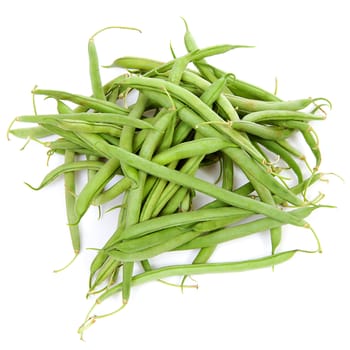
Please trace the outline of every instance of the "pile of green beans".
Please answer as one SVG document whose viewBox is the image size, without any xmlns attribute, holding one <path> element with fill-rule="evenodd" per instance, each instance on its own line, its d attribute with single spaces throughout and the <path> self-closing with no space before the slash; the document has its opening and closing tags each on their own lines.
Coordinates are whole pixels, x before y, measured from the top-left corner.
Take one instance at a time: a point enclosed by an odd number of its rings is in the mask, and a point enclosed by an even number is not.
<svg viewBox="0 0 350 350">
<path fill-rule="evenodd" d="M 316 243 L 315 252 L 322 252 L 320 243 L 306 218 L 319 207 L 322 196 L 308 199 L 308 188 L 322 179 L 319 143 L 313 124 L 325 119 L 324 106 L 331 104 L 325 98 L 306 98 L 290 101 L 282 100 L 272 93 L 236 78 L 234 74 L 222 70 L 207 62 L 208 57 L 247 47 L 236 45 L 220 45 L 203 48 L 198 47 L 185 21 L 186 30 L 184 40 L 187 54 L 177 57 L 172 49 L 172 59 L 166 63 L 147 58 L 125 56 L 117 59 L 108 67 L 122 72 L 104 86 L 101 81 L 98 58 L 93 35 L 88 42 L 89 64 L 92 94 L 87 96 L 62 91 L 33 88 L 33 96 L 41 95 L 57 101 L 57 113 L 44 115 L 36 114 L 18 116 L 14 122 L 32 123 L 36 126 L 15 128 L 11 125 L 8 133 L 21 138 L 38 141 L 47 148 L 49 156 L 58 155 L 63 163 L 48 173 L 38 186 L 28 185 L 35 190 L 42 189 L 58 178 L 63 178 L 66 203 L 66 212 L 75 258 L 81 250 L 80 221 L 91 206 L 104 207 L 119 200 L 117 225 L 104 246 L 96 248 L 96 256 L 91 264 L 88 295 L 95 295 L 96 299 L 92 309 L 79 329 L 80 334 L 97 319 L 107 315 L 94 315 L 92 311 L 96 305 L 113 295 L 121 293 L 123 307 L 127 304 L 132 287 L 153 280 L 160 280 L 172 276 L 182 276 L 182 288 L 187 275 L 241 271 L 272 266 L 287 261 L 300 251 L 311 252 L 302 248 L 281 252 L 282 228 L 288 224 L 303 228 L 314 235 Z M 211 258 L 219 244 L 265 231 L 269 233 L 271 244 L 270 254 L 244 261 L 212 262 Z M 189 264 L 152 267 L 152 259 L 160 255 L 181 250 L 193 250 L 196 258 Z M 220 177 L 208 179 L 198 176 L 199 170 L 205 171 L 210 166 L 220 170 Z M 81 172 L 88 173 L 81 190 L 76 191 Z M 206 194 L 210 199 L 204 204 L 198 204 L 198 194 Z M 144 272 L 135 273 L 135 264 L 140 266 Z M 126 105 L 134 91 L 134 101 Z M 115 27 L 121 29 L 138 30 L 134 28 Z"/>
</svg>

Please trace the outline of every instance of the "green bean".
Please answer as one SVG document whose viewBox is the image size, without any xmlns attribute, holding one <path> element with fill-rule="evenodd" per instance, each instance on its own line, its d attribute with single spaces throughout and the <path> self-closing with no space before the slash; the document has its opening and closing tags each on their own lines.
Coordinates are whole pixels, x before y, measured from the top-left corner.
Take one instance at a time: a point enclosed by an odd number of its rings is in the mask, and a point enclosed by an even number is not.
<svg viewBox="0 0 350 350">
<path fill-rule="evenodd" d="M 236 272 L 240 272 L 260 268 L 264 268 L 285 262 L 293 257 L 298 250 L 293 250 L 275 254 L 274 256 L 270 256 L 237 262 L 217 263 L 198 264 L 190 265 L 178 265 L 168 266 L 141 273 L 133 277 L 131 282 L 133 286 L 139 285 L 148 282 L 173 276 L 180 276 L 184 274 L 188 275 L 209 274 L 213 273 Z M 122 285 L 121 283 L 109 289 L 97 298 L 96 304 L 99 304 L 108 298 L 117 293 L 121 290 Z"/>
<path fill-rule="evenodd" d="M 281 147 L 281 146 L 274 142 L 267 140 L 261 140 L 263 139 L 257 141 L 272 152 L 273 152 L 279 156 L 293 171 L 297 177 L 299 183 L 303 182 L 303 174 L 298 164 L 297 163 L 290 154 L 290 153 Z"/>
<path fill-rule="evenodd" d="M 115 260 L 111 259 L 107 260 L 100 269 L 99 274 L 90 286 L 90 294 L 97 286 L 101 284 L 106 280 L 113 274 L 114 274 L 117 269 L 118 271 L 120 267 L 120 263 L 116 265 Z"/>
<path fill-rule="evenodd" d="M 135 130 L 135 126 L 130 124 L 124 127 L 121 135 L 120 142 L 120 147 L 133 153 L 133 141 Z M 140 119 L 146 107 L 147 99 L 142 93 L 138 98 L 138 99 L 134 107 L 129 115 L 130 120 L 140 121 Z M 123 170 L 125 176 L 129 177 L 131 179 L 136 183 L 139 181 L 139 176 L 137 170 L 121 162 L 121 166 Z"/>
<path fill-rule="evenodd" d="M 80 146 L 64 138 L 58 138 L 58 139 L 51 141 L 47 142 L 48 147 L 53 150 L 59 149 L 64 150 L 72 150 L 79 149 L 80 147 Z M 86 151 L 88 152 L 87 149 Z"/>
<path fill-rule="evenodd" d="M 299 130 L 303 136 L 305 141 L 309 147 L 315 158 L 316 162 L 315 166 L 314 167 L 314 171 L 317 171 L 319 168 L 322 160 L 321 153 L 319 148 L 318 139 L 317 135 L 313 129 L 308 123 L 302 121 L 292 120 L 294 121 L 290 121 L 278 122 L 278 125 L 289 127 L 291 127 Z"/>
<path fill-rule="evenodd" d="M 164 65 L 164 62 L 158 61 L 152 59 L 146 58 L 142 58 L 130 56 L 124 56 L 126 57 L 121 57 L 116 59 L 110 67 L 116 67 L 120 68 L 131 69 L 140 70 L 144 72 L 150 71 L 154 69 L 163 65 Z"/>
<path fill-rule="evenodd" d="M 83 95 L 72 94 L 67 92 L 55 90 L 34 89 L 32 92 L 35 95 L 46 95 L 46 96 L 61 100 L 67 100 L 82 106 L 85 108 L 95 110 L 96 112 L 107 113 L 120 113 L 125 115 L 129 114 L 127 110 L 113 103 L 107 101 L 103 101 L 92 97 L 81 96 Z M 75 112 L 81 112 L 79 110 Z"/>
<path fill-rule="evenodd" d="M 116 250 L 120 251 L 124 253 L 132 253 L 137 252 L 162 244 L 183 234 L 186 232 L 186 226 L 176 226 L 156 231 L 144 236 L 133 239 L 129 239 L 118 242 L 113 245 L 107 247 L 105 251 Z"/>
<path fill-rule="evenodd" d="M 177 208 L 182 200 L 186 194 L 188 188 L 182 187 L 178 184 L 170 182 L 163 191 L 158 201 L 153 209 L 152 216 L 158 215 L 165 207 L 169 201 L 176 202 L 172 204 L 172 208 Z M 197 156 L 189 159 L 186 162 L 181 168 L 181 173 L 193 176 L 195 175 L 204 156 Z M 162 215 L 170 213 L 168 210 L 162 213 Z M 180 191 L 180 197 L 174 195 Z"/>
<path fill-rule="evenodd" d="M 76 217 L 74 207 L 75 209 L 75 201 L 76 197 L 75 186 L 75 177 L 74 172 L 65 172 L 64 176 L 65 192 L 66 212 L 70 233 L 72 244 L 74 251 L 75 255 L 78 255 L 80 251 L 80 231 L 78 225 L 73 225 L 76 221 Z M 75 156 L 74 152 L 66 151 L 65 154 L 65 163 L 68 164 L 76 163 L 75 160 Z"/>
<path fill-rule="evenodd" d="M 223 152 L 222 157 L 222 187 L 230 191 L 233 191 L 234 185 L 234 165 L 232 159 L 225 154 Z"/>
<path fill-rule="evenodd" d="M 304 112 L 284 110 L 263 110 L 265 111 L 254 112 L 247 114 L 242 120 L 255 122 L 278 121 L 280 120 L 283 121 L 287 120 L 300 121 L 322 120 L 326 118 L 323 116 L 305 113 Z"/>
<path fill-rule="evenodd" d="M 72 120 L 67 122 L 63 121 L 59 121 L 55 122 L 55 126 L 57 126 L 64 130 L 70 131 L 74 131 L 100 134 L 109 134 L 112 136 L 119 137 L 121 133 L 122 127 L 111 124 L 103 123 L 97 122 L 99 123 L 95 123 L 80 121 L 74 121 Z"/>
<path fill-rule="evenodd" d="M 223 76 L 222 78 L 218 79 L 209 86 L 207 90 L 204 91 L 200 98 L 205 103 L 211 108 L 215 101 L 219 98 L 223 91 L 225 87 L 228 74 L 227 76 Z"/>
<path fill-rule="evenodd" d="M 311 129 L 309 128 L 310 129 L 305 129 L 301 131 L 306 142 L 310 148 L 316 160 L 316 163 L 313 169 L 313 171 L 317 171 L 319 168 L 321 164 L 322 158 L 321 153 L 319 148 L 318 139 L 316 134 L 312 128 Z"/>
<path fill-rule="evenodd" d="M 67 114 L 57 114 L 35 115 L 28 115 L 20 116 L 15 119 L 18 121 L 24 122 L 47 123 L 52 123 L 56 126 L 55 122 L 60 122 L 95 123 L 94 125 L 104 124 L 108 125 L 112 128 L 116 125 L 124 126 L 125 125 L 141 129 L 152 129 L 153 127 L 151 124 L 143 120 L 135 119 L 132 118 L 119 113 L 71 113 Z"/>
<path fill-rule="evenodd" d="M 174 146 L 184 141 L 191 133 L 193 129 L 192 128 L 190 125 L 180 120 L 177 125 L 175 130 L 174 131 L 173 139 L 172 144 Z"/>
<path fill-rule="evenodd" d="M 130 296 L 131 286 L 132 274 L 133 276 L 134 262 L 132 261 L 125 261 L 123 264 L 123 280 L 122 291 L 123 305 L 127 304 Z M 120 260 L 119 259 L 118 261 L 116 257 L 111 257 L 116 260 L 117 260 L 118 265 Z"/>
<path fill-rule="evenodd" d="M 188 24 L 187 23 L 184 18 L 182 18 L 184 22 L 186 31 L 185 30 L 184 40 L 185 46 L 188 52 L 193 52 L 199 49 L 194 38 L 192 34 L 189 30 Z M 203 63 L 205 64 L 206 62 L 204 58 L 200 60 L 196 60 L 194 63 L 197 68 L 200 72 L 206 79 L 212 82 L 213 82 L 217 79 L 213 73 L 210 69 L 207 69 L 205 65 L 201 66 L 201 65 L 197 63 Z"/>
<path fill-rule="evenodd" d="M 194 191 L 190 191 L 189 189 L 182 187 L 178 187 L 174 189 L 174 195 L 170 197 L 170 195 L 169 195 L 167 203 L 165 204 L 160 212 L 160 215 L 165 215 L 173 213 L 177 211 L 187 211 L 190 209 L 191 205 L 191 199 L 193 196 Z M 187 210 L 182 208 L 181 205 L 187 205 L 188 209 Z M 155 210 L 153 216 L 155 216 L 157 212 Z M 188 202 L 187 204 L 185 203 Z"/>
<path fill-rule="evenodd" d="M 307 107 L 312 104 L 316 100 L 311 98 L 301 99 L 289 101 L 264 101 L 251 99 L 238 96 L 230 94 L 226 94 L 227 99 L 230 101 L 235 108 L 244 112 L 255 112 L 269 110 L 281 110 L 298 111 L 303 109 Z"/>
<path fill-rule="evenodd" d="M 270 140 L 274 140 L 274 141 L 287 138 L 292 134 L 293 130 L 285 128 L 268 125 L 262 125 L 257 123 L 244 120 L 235 121 L 230 124 L 232 128 L 236 130 L 245 132 L 252 135 L 258 136 L 264 139 Z"/>
<path fill-rule="evenodd" d="M 102 190 L 108 182 L 114 175 L 114 172 L 119 168 L 120 164 L 119 159 L 111 158 L 100 168 L 94 177 L 88 184 L 86 184 L 79 194 L 76 200 L 75 210 L 77 217 L 77 223 L 79 222 L 89 207 L 93 200 Z"/>
<path fill-rule="evenodd" d="M 281 99 L 275 95 L 265 90 L 254 85 L 230 76 L 227 82 L 227 86 L 234 95 L 237 95 L 242 97 L 264 101 L 270 101 L 281 102 Z M 213 66 L 206 63 L 197 63 L 198 65 L 207 67 L 212 70 L 217 78 L 219 78 L 227 74 L 227 73 Z"/>
<path fill-rule="evenodd" d="M 286 140 L 280 139 L 282 140 L 277 140 L 277 144 L 278 144 L 288 152 L 292 155 L 301 160 L 307 163 L 306 160 L 305 155 L 303 154 L 297 149 L 293 146 L 292 147 L 291 143 Z"/>
<path fill-rule="evenodd" d="M 99 62 L 95 44 L 94 41 L 94 36 L 93 36 L 89 39 L 88 43 L 89 65 L 90 76 L 91 84 L 93 95 L 96 98 L 100 100 L 106 100 L 105 94 L 104 91 L 102 84 L 101 79 L 99 68 Z"/>
<path fill-rule="evenodd" d="M 23 128 L 11 129 L 10 128 L 9 133 L 19 138 L 23 138 L 38 139 L 47 137 L 52 135 L 54 134 L 45 128 L 46 127 L 41 126 L 37 126 L 35 127 L 29 127 Z"/>
<path fill-rule="evenodd" d="M 39 190 L 46 186 L 47 185 L 52 182 L 60 176 L 66 173 L 89 169 L 95 169 L 97 170 L 101 168 L 104 164 L 103 162 L 97 161 L 76 161 L 74 162 L 68 163 L 68 162 L 61 165 L 57 167 L 51 171 L 47 174 L 39 185 L 39 186 L 35 187 L 27 183 L 26 184 L 31 188 L 34 190 Z"/>
<path fill-rule="evenodd" d="M 196 140 L 184 142 L 174 146 L 166 150 L 155 155 L 152 159 L 152 161 L 157 163 L 163 165 L 167 164 L 173 161 L 196 156 L 203 156 L 207 154 L 215 152 L 224 148 L 231 147 L 238 147 L 230 142 L 215 138 L 201 138 Z"/>
<path fill-rule="evenodd" d="M 108 202 L 113 200 L 124 192 L 128 190 L 131 186 L 133 182 L 131 179 L 125 177 L 121 179 L 111 187 L 108 189 L 102 192 L 94 198 L 92 204 L 96 206 L 102 205 Z"/>
</svg>

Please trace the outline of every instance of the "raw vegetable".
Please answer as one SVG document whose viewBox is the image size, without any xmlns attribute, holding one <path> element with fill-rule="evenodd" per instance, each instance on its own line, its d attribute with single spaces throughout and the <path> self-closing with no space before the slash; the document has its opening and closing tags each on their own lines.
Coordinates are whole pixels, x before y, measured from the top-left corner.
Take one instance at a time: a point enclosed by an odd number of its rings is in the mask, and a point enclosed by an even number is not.
<svg viewBox="0 0 350 350">
<path fill-rule="evenodd" d="M 235 76 L 209 64 L 207 58 L 236 49 L 249 48 L 243 45 L 219 45 L 199 49 L 185 21 L 186 29 L 184 40 L 188 54 L 162 62 L 152 59 L 127 56 L 117 58 L 108 69 L 118 68 L 125 71 L 103 86 L 101 80 L 98 57 L 94 39 L 102 30 L 93 35 L 88 42 L 89 68 L 92 92 L 90 96 L 55 90 L 33 89 L 33 95 L 42 95 L 57 100 L 57 113 L 19 116 L 14 122 L 31 123 L 35 126 L 14 128 L 12 123 L 8 133 L 21 138 L 39 141 L 51 156 L 61 157 L 63 163 L 48 174 L 35 189 L 41 189 L 60 177 L 64 177 L 67 217 L 75 259 L 81 250 L 79 224 L 90 207 L 105 205 L 118 198 L 121 204 L 116 227 L 103 247 L 93 247 L 97 253 L 90 267 L 89 296 L 96 295 L 96 301 L 79 330 L 80 335 L 97 319 L 109 315 L 93 315 L 92 310 L 104 300 L 118 293 L 122 293 L 122 308 L 127 304 L 134 285 L 178 275 L 184 277 L 181 284 L 184 288 L 185 277 L 191 274 L 234 272 L 273 266 L 291 259 L 298 252 L 321 252 L 321 245 L 308 220 L 309 215 L 320 207 L 321 196 L 311 199 L 307 199 L 308 188 L 320 180 L 321 153 L 318 138 L 313 125 L 326 119 L 322 108 L 329 100 L 321 98 L 303 98 L 292 101 L 285 101 L 261 88 L 240 80 Z M 269 230 L 271 242 L 270 254 L 242 261 L 209 262 L 219 244 L 261 232 Z M 288 224 L 304 228 L 306 234 L 313 233 L 317 246 L 311 251 L 300 248 L 287 251 L 279 251 L 284 227 Z M 157 268 L 152 267 L 151 258 L 179 250 L 196 250 L 196 256 L 191 264 L 170 265 Z M 198 169 L 205 170 L 208 164 L 220 167 L 220 178 L 203 179 L 198 176 Z M 77 177 L 81 171 L 87 172 L 86 182 L 78 193 L 76 187 Z M 200 192 L 212 198 L 209 203 L 198 206 L 196 197 Z M 127 107 L 123 102 L 133 90 L 137 92 L 136 101 Z M 309 146 L 314 159 L 305 159 L 304 146 Z M 135 274 L 134 264 L 140 265 L 145 272 Z M 68 107 L 64 101 L 70 101 L 75 108 Z M 244 176 L 244 185 L 237 184 Z M 297 138 L 299 143 L 292 142 L 291 137 Z"/>
</svg>

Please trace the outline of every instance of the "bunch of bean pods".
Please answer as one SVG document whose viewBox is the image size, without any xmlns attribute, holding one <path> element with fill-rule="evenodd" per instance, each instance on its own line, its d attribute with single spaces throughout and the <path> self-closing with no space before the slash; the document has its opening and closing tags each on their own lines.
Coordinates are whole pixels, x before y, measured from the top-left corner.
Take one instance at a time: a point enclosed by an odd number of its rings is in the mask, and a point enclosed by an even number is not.
<svg viewBox="0 0 350 350">
<path fill-rule="evenodd" d="M 325 98 L 309 98 L 287 101 L 281 100 L 275 94 L 243 81 L 207 62 L 208 57 L 225 53 L 246 46 L 224 45 L 198 48 L 186 24 L 184 40 L 187 53 L 177 58 L 172 49 L 172 59 L 166 63 L 139 57 L 122 57 L 115 60 L 109 68 L 118 67 L 121 74 L 106 84 L 102 84 L 94 36 L 88 42 L 89 63 L 92 94 L 88 96 L 53 90 L 33 89 L 32 94 L 45 96 L 57 100 L 57 111 L 53 114 L 35 114 L 16 117 L 14 122 L 35 123 L 33 127 L 10 128 L 9 133 L 21 138 L 37 140 L 49 148 L 48 153 L 62 158 L 63 164 L 48 173 L 36 189 L 41 189 L 60 176 L 64 178 L 67 218 L 75 256 L 80 252 L 79 222 L 91 206 L 101 206 L 120 198 L 117 224 L 105 245 L 98 248 L 90 268 L 89 295 L 96 295 L 94 306 L 117 293 L 122 293 L 122 307 L 128 302 L 131 288 L 136 285 L 173 276 L 185 277 L 191 275 L 240 271 L 268 267 L 287 261 L 302 249 L 279 251 L 283 226 L 288 224 L 304 228 L 315 237 L 316 252 L 321 251 L 320 242 L 306 219 L 320 204 L 321 196 L 307 198 L 307 189 L 322 178 L 319 168 L 321 160 L 318 138 L 311 124 L 325 119 L 324 105 L 331 105 Z M 269 255 L 242 261 L 216 262 L 209 261 L 217 246 L 225 242 L 266 230 L 270 236 L 271 250 Z M 181 250 L 193 250 L 195 257 L 192 263 L 154 267 L 151 259 L 161 254 Z M 215 164 L 220 171 L 220 177 L 209 180 L 197 175 L 199 171 Z M 98 318 L 106 315 L 94 315 L 91 310 L 79 330 L 81 333 Z M 88 174 L 81 190 L 77 191 L 77 182 L 82 171 Z M 210 200 L 204 204 L 195 204 L 199 194 L 205 194 Z M 134 273 L 136 263 L 142 272 Z M 121 29 L 138 30 L 134 28 L 115 27 Z M 133 96 L 132 103 L 126 102 Z"/>
</svg>

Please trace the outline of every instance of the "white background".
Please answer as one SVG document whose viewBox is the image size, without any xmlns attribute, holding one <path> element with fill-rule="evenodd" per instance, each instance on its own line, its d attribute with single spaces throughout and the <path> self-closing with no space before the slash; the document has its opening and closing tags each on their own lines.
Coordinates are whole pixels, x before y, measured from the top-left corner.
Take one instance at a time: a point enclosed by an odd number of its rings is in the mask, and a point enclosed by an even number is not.
<svg viewBox="0 0 350 350">
<path fill-rule="evenodd" d="M 349 115 L 349 27 L 347 2 L 338 0 L 328 1 L 215 1 L 211 2 L 183 1 L 37 1 L 14 1 L 0 2 L 0 128 L 1 175 L 0 258 L 1 279 L 0 296 L 0 348 L 8 350 L 30 348 L 69 349 L 126 348 L 159 349 L 197 348 L 206 349 L 311 349 L 322 348 L 342 350 L 350 348 L 349 329 L 350 302 L 349 271 L 349 173 L 348 169 Z M 199 290 L 188 290 L 183 294 L 177 289 L 154 282 L 134 289 L 128 308 L 117 315 L 97 322 L 85 335 L 86 342 L 80 341 L 76 331 L 91 304 L 85 297 L 91 252 L 85 251 L 70 269 L 58 274 L 51 272 L 69 260 L 71 253 L 65 218 L 62 184 L 60 180 L 41 192 L 30 191 L 22 182 L 38 183 L 48 170 L 44 147 L 31 142 L 24 151 L 19 151 L 24 142 L 14 139 L 8 142 L 5 136 L 7 126 L 16 115 L 32 113 L 31 90 L 36 83 L 43 88 L 59 89 L 84 94 L 90 94 L 87 51 L 87 39 L 98 29 L 111 25 L 136 26 L 144 33 L 114 31 L 106 32 L 96 39 L 101 65 L 109 64 L 117 57 L 127 55 L 146 56 L 162 60 L 170 59 L 169 46 L 170 40 L 178 54 L 185 53 L 182 41 L 184 29 L 180 16 L 185 16 L 200 47 L 224 43 L 256 45 L 255 49 L 236 51 L 214 61 L 244 79 L 273 92 L 275 76 L 279 82 L 279 95 L 285 99 L 325 96 L 333 102 L 334 107 L 326 121 L 315 126 L 320 137 L 323 156 L 322 171 L 339 173 L 345 180 L 345 184 L 334 176 L 322 189 L 326 196 L 325 203 L 334 204 L 339 208 L 316 212 L 310 219 L 321 240 L 325 252 L 317 255 L 299 255 L 272 273 L 270 269 L 234 274 L 195 277 L 200 286 Z M 83 221 L 84 247 L 101 244 L 114 228 L 115 214 L 109 214 L 102 223 L 96 221 L 96 211 L 90 211 Z M 256 237 L 258 244 L 248 239 L 240 247 L 249 249 L 251 243 L 263 247 L 267 242 Z M 40 112 L 53 111 L 53 104 L 40 102 Z M 230 253 L 234 260 L 243 255 L 236 246 Z M 114 75 L 113 71 L 102 71 L 104 82 Z M 60 163 L 56 157 L 50 161 L 50 169 Z M 119 300 L 108 306 L 116 308 Z M 304 230 L 300 237 L 307 239 Z M 287 232 L 291 238 L 293 229 Z"/>
</svg>

